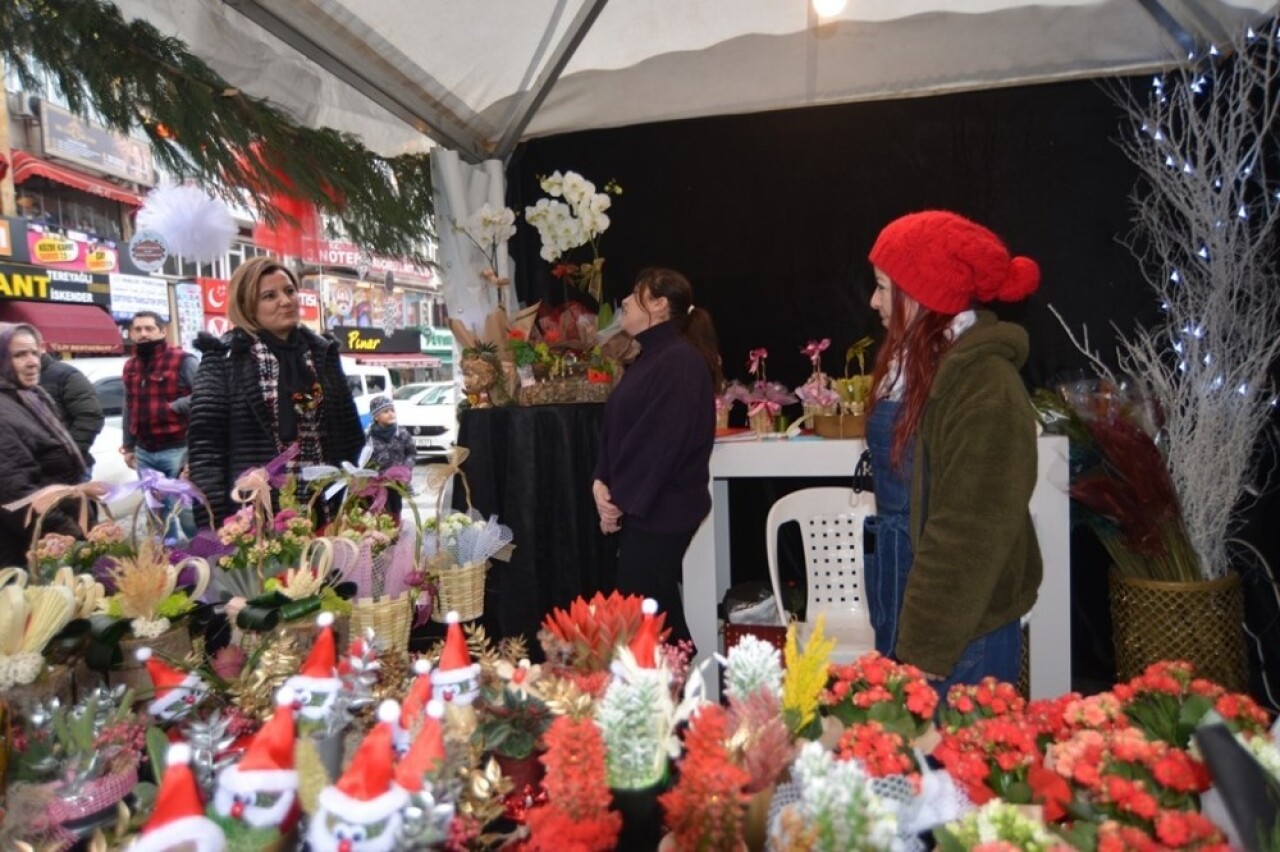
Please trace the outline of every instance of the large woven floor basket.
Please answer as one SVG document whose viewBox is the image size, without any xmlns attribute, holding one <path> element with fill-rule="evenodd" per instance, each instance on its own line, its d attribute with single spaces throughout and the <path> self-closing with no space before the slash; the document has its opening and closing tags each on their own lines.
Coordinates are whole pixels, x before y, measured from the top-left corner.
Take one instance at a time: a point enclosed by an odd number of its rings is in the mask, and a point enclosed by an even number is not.
<svg viewBox="0 0 1280 852">
<path fill-rule="evenodd" d="M 365 598 L 354 600 L 350 620 L 352 636 L 362 636 L 366 628 L 371 628 L 377 638 L 383 642 L 387 651 L 407 652 L 413 617 L 412 600 L 407 592 L 397 596 L 373 599 Z"/>
<path fill-rule="evenodd" d="M 480 617 L 484 611 L 485 583 L 489 561 L 433 570 L 431 576 L 436 586 L 431 619 L 438 623 L 446 623 L 449 611 L 457 611 L 460 621 L 469 621 Z"/>
<path fill-rule="evenodd" d="M 1243 691 L 1248 687 L 1243 632 L 1243 601 L 1240 577 L 1234 573 L 1222 579 L 1198 582 L 1166 582 L 1125 577 L 1112 570 L 1110 577 L 1111 608 L 1118 680 L 1124 681 L 1139 675 L 1148 665 L 1161 660 L 1186 660 L 1194 665 L 1197 676 L 1209 679 L 1232 691 Z"/>
</svg>

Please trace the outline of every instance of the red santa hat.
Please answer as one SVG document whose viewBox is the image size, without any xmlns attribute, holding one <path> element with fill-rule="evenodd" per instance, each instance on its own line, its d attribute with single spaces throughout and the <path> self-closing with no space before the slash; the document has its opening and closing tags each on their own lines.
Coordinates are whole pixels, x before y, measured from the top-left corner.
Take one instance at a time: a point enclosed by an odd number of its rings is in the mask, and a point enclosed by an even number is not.
<svg viewBox="0 0 1280 852">
<path fill-rule="evenodd" d="M 437 769 L 447 758 L 446 750 L 441 720 L 444 714 L 444 704 L 437 700 L 430 700 L 426 706 L 426 715 L 422 727 L 408 752 L 396 768 L 395 773 L 397 783 L 411 793 L 419 792 L 423 786 L 423 777 Z"/>
<path fill-rule="evenodd" d="M 325 788 L 319 793 L 318 802 L 321 808 L 349 823 L 368 824 L 380 821 L 399 811 L 408 804 L 408 794 L 393 782 L 394 776 L 392 765 L 392 728 L 399 720 L 400 708 L 397 702 L 388 699 L 380 705 L 378 711 L 379 722 L 365 737 L 351 762 L 336 784 Z"/>
<path fill-rule="evenodd" d="M 869 255 L 870 262 L 890 277 L 896 286 L 927 308 L 940 313 L 955 314 L 968 309 L 975 303 L 995 300 L 1014 302 L 1024 299 L 1037 289 L 1040 279 L 1039 266 L 1027 257 L 1013 257 L 999 237 L 984 226 L 949 211 L 929 210 L 907 215 L 893 221 L 882 230 Z"/>
<path fill-rule="evenodd" d="M 273 790 L 297 788 L 298 774 L 295 768 L 295 723 L 293 705 L 295 697 L 291 689 L 283 688 L 276 694 L 276 708 L 273 714 L 254 736 L 238 763 L 228 767 L 219 775 L 219 784 L 235 792 L 251 792 L 264 789 Z"/>
<path fill-rule="evenodd" d="M 638 667 L 652 669 L 657 667 L 657 650 L 660 643 L 660 626 L 656 617 L 658 609 L 657 601 L 651 598 L 646 598 L 642 604 L 643 621 L 640 627 L 629 644 L 629 649 L 634 657 Z"/>
<path fill-rule="evenodd" d="M 167 765 L 151 816 L 143 829 L 140 840 L 131 848 L 140 852 L 160 852 L 193 842 L 198 852 L 214 852 L 225 848 L 226 840 L 220 827 L 205 816 L 196 781 L 189 765 L 192 750 L 185 742 L 169 745 L 167 756 Z"/>
<path fill-rule="evenodd" d="M 405 731 L 410 731 L 426 709 L 433 696 L 433 689 L 430 676 L 431 666 L 428 660 L 420 658 L 414 661 L 413 669 L 416 675 L 405 697 L 402 707 L 400 725 Z"/>
<path fill-rule="evenodd" d="M 442 688 L 443 699 L 469 704 L 478 688 L 478 684 L 472 683 L 478 678 L 480 666 L 472 663 L 457 611 L 451 611 L 445 616 L 448 624 L 444 648 L 437 666 L 429 674 L 434 687 Z"/>
<path fill-rule="evenodd" d="M 316 621 L 319 631 L 312 647 L 298 674 L 289 679 L 290 684 L 297 688 L 313 690 L 318 687 L 321 691 L 333 691 L 333 682 L 337 679 L 336 658 L 336 645 L 332 627 L 335 616 L 330 612 L 322 612 L 317 617 Z"/>
<path fill-rule="evenodd" d="M 160 717 L 172 710 L 176 710 L 183 702 L 194 703 L 200 692 L 204 690 L 204 683 L 196 673 L 177 668 L 156 657 L 151 647 L 140 647 L 135 652 L 135 658 L 146 666 L 155 691 L 155 698 L 148 707 L 149 711 L 153 716 Z"/>
</svg>

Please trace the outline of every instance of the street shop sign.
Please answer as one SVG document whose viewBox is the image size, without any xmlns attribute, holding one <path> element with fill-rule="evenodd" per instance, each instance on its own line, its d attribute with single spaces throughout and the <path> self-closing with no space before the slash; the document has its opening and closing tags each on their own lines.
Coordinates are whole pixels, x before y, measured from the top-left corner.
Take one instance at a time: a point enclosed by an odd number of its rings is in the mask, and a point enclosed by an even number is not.
<svg viewBox="0 0 1280 852">
<path fill-rule="evenodd" d="M 111 288 L 107 276 L 75 271 L 8 264 L 0 264 L 0 298 L 24 299 L 42 301 L 100 305 L 109 308 L 111 300 Z"/>
<path fill-rule="evenodd" d="M 383 329 L 367 327 L 335 326 L 332 330 L 342 352 L 370 354 L 393 353 L 420 353 L 420 336 L 417 329 L 399 329 L 389 332 Z"/>
</svg>

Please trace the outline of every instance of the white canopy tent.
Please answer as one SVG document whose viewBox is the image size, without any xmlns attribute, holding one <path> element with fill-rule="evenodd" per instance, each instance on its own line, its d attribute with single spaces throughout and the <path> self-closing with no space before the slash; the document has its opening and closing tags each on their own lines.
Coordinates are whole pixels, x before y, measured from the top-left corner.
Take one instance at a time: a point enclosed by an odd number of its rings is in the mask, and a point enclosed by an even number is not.
<svg viewBox="0 0 1280 852">
<path fill-rule="evenodd" d="M 304 122 L 358 133 L 373 149 L 390 154 L 425 145 L 424 135 L 475 163 L 492 156 L 503 160 L 523 138 L 705 115 L 729 114 L 1144 71 L 1179 61 L 1190 51 L 1220 41 L 1277 7 L 1273 0 L 853 0 L 835 18 L 819 21 L 806 0 L 235 0 L 119 0 L 122 11 L 179 37 L 232 83 L 289 110 Z"/>
</svg>

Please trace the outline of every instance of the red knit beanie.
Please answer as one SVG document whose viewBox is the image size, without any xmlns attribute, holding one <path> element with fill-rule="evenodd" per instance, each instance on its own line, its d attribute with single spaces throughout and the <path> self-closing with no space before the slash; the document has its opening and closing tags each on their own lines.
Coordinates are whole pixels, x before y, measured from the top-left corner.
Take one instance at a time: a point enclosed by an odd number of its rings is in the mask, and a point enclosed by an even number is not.
<svg viewBox="0 0 1280 852">
<path fill-rule="evenodd" d="M 894 284 L 927 308 L 940 313 L 955 314 L 970 308 L 974 302 L 1002 301 L 1013 302 L 1022 300 L 1037 289 L 1040 277 L 1037 262 L 1025 257 L 1011 257 L 1003 242 L 990 230 L 957 214 L 945 211 L 924 211 L 903 216 L 883 228 L 869 255 L 870 261 L 891 278 Z"/>
</svg>

